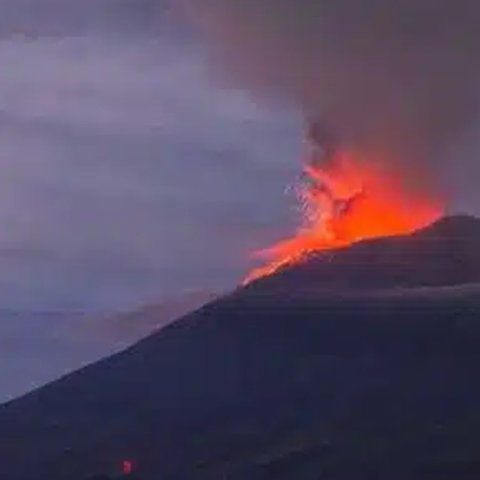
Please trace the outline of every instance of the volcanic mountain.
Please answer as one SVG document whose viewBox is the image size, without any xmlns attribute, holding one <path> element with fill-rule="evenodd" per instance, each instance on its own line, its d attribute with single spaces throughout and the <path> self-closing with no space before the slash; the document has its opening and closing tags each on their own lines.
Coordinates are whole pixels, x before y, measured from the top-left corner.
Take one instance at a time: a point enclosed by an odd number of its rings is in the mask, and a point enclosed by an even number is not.
<svg viewBox="0 0 480 480">
<path fill-rule="evenodd" d="M 124 459 L 132 461 L 138 477 L 147 480 L 170 479 L 298 480 L 337 479 L 459 479 L 480 477 L 480 347 L 480 221 L 469 217 L 450 217 L 409 236 L 365 241 L 347 248 L 315 256 L 217 300 L 184 317 L 119 354 L 85 368 L 0 408 L 0 462 L 3 478 L 10 480 L 81 480 L 91 474 L 115 474 Z"/>
<path fill-rule="evenodd" d="M 430 226 L 411 235 L 404 236 L 380 238 L 356 243 L 350 247 L 327 251 L 305 257 L 303 261 L 282 270 L 276 275 L 262 279 L 262 285 L 277 286 L 284 288 L 296 288 L 300 287 L 337 289 L 398 288 L 405 287 L 458 285 L 480 281 L 480 221 L 470 216 L 454 216 L 444 218 Z"/>
</svg>

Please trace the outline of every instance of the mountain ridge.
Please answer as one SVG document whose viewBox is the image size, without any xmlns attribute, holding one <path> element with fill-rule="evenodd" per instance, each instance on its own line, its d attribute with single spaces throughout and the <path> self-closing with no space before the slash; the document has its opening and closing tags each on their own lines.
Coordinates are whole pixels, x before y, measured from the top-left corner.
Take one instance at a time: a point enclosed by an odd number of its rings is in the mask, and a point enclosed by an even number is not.
<svg viewBox="0 0 480 480">
<path fill-rule="evenodd" d="M 299 262 L 282 268 L 274 275 L 260 279 L 253 284 L 264 287 L 274 287 L 279 285 L 296 288 L 305 284 L 326 288 L 353 289 L 405 287 L 410 288 L 425 286 L 447 286 L 480 282 L 480 220 L 465 214 L 443 218 L 424 228 L 408 235 L 385 237 L 362 240 L 348 246 L 308 255 Z"/>
</svg>

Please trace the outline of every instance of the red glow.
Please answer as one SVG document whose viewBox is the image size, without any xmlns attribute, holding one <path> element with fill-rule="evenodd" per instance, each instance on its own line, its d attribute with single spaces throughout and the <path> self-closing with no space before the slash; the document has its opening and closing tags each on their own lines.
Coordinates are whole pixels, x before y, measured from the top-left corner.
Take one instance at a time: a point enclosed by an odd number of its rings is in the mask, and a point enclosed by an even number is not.
<svg viewBox="0 0 480 480">
<path fill-rule="evenodd" d="M 304 218 L 303 225 L 294 236 L 256 254 L 267 260 L 267 264 L 252 271 L 245 279 L 245 283 L 270 275 L 285 266 L 297 262 L 312 252 L 347 246 L 362 239 L 407 234 L 426 226 L 440 217 L 443 212 L 443 205 L 431 197 L 409 188 L 402 182 L 402 177 L 396 173 L 375 167 L 372 163 L 363 162 L 350 152 L 341 152 L 323 166 L 310 162 L 304 169 L 305 180 L 301 185 L 300 196 L 303 204 Z"/>
<path fill-rule="evenodd" d="M 122 471 L 124 475 L 128 475 L 132 474 L 133 470 L 133 462 L 130 460 L 123 460 L 122 465 Z"/>
</svg>

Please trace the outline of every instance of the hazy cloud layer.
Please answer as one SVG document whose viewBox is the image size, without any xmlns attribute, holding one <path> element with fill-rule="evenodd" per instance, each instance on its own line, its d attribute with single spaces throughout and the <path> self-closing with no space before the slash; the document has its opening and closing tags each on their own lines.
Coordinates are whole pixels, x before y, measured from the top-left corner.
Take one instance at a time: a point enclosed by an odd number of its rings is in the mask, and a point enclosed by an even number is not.
<svg viewBox="0 0 480 480">
<path fill-rule="evenodd" d="M 225 90 L 212 83 L 200 48 L 179 37 L 173 21 L 157 35 L 150 12 L 158 11 L 158 2 L 87 1 L 70 13 L 61 0 L 36 2 L 51 5 L 49 16 L 27 11 L 27 3 L 5 3 L 17 17 L 18 28 L 2 19 L 0 45 L 0 232 L 0 291 L 4 306 L 47 309 L 121 307 L 150 301 L 187 288 L 220 288 L 233 284 L 246 269 L 249 252 L 279 235 L 277 231 L 287 227 L 292 216 L 283 188 L 294 176 L 297 145 L 296 118 L 259 109 L 245 93 Z"/>
</svg>

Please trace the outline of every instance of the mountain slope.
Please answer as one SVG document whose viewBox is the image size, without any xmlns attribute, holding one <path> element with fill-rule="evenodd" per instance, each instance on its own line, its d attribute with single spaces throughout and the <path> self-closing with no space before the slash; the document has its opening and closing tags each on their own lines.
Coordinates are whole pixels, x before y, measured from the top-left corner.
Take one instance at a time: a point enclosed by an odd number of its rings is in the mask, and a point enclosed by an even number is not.
<svg viewBox="0 0 480 480">
<path fill-rule="evenodd" d="M 456 285 L 476 282 L 480 282 L 480 221 L 470 216 L 454 216 L 444 218 L 432 225 L 411 235 L 362 241 L 349 247 L 332 250 L 309 256 L 302 263 L 285 268 L 276 275 L 259 281 L 266 286 L 280 286 L 284 288 L 298 288 L 302 286 L 318 288 L 379 288 Z"/>
<path fill-rule="evenodd" d="M 214 298 L 213 293 L 194 291 L 127 313 L 107 316 L 82 314 L 78 312 L 37 312 L 0 309 L 0 351 L 2 355 L 0 366 L 0 403 L 19 396 L 81 367 L 122 350 L 188 312 Z"/>
<path fill-rule="evenodd" d="M 90 473 L 114 472 L 123 458 L 132 459 L 143 479 L 242 479 L 395 478 L 475 478 L 479 475 L 480 387 L 477 381 L 480 371 L 480 286 L 471 285 L 406 289 L 314 291 L 305 282 L 280 292 L 261 282 L 203 307 L 120 354 L 89 367 L 0 408 L 0 460 L 5 478 L 10 480 L 79 479 Z"/>
</svg>

